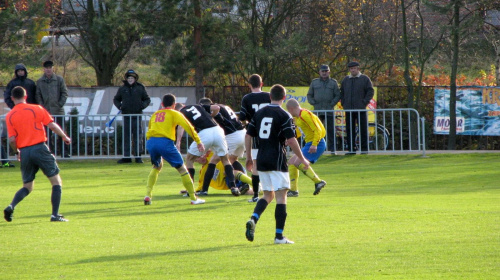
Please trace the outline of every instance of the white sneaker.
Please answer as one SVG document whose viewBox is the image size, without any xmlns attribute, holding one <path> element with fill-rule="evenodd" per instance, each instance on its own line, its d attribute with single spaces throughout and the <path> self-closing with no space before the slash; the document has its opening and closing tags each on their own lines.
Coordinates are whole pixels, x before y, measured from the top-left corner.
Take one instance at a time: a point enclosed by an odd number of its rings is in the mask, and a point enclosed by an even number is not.
<svg viewBox="0 0 500 280">
<path fill-rule="evenodd" d="M 294 244 L 294 242 L 290 240 L 289 240 L 285 237 L 282 238 L 284 239 L 279 239 L 275 238 L 274 243 L 275 244 Z"/>
<path fill-rule="evenodd" d="M 259 199 L 259 197 L 254 197 L 249 200 L 247 201 L 250 203 L 256 203 Z"/>
<path fill-rule="evenodd" d="M 204 204 L 205 202 L 206 201 L 198 198 L 194 201 L 192 200 L 191 199 L 191 204 L 193 205 Z"/>
</svg>

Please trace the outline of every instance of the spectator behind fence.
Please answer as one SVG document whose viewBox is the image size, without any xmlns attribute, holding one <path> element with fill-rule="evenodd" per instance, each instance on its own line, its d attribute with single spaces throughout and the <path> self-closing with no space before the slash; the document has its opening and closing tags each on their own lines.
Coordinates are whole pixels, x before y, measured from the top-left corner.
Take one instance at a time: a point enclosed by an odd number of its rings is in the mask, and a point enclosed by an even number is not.
<svg viewBox="0 0 500 280">
<path fill-rule="evenodd" d="M 36 85 L 34 81 L 28 78 L 28 72 L 24 64 L 18 64 L 15 66 L 14 73 L 15 77 L 8 83 L 6 89 L 4 93 L 4 101 L 11 110 L 15 105 L 11 97 L 11 92 L 14 87 L 19 86 L 23 87 L 27 93 L 27 104 L 37 104 L 36 97 L 35 98 L 36 92 Z"/>
<path fill-rule="evenodd" d="M 65 115 L 64 106 L 68 97 L 68 91 L 63 77 L 55 74 L 53 68 L 54 63 L 51 61 L 45 61 L 43 64 L 44 75 L 36 81 L 36 102 L 41 105 L 53 116 L 55 121 L 64 132 L 64 119 L 63 115 Z M 50 130 L 49 131 L 48 139 L 50 148 L 54 154 L 58 153 L 61 157 L 70 158 L 69 148 L 65 146 L 64 142 L 60 139 L 57 139 L 56 135 Z"/>
<path fill-rule="evenodd" d="M 151 100 L 144 85 L 138 82 L 139 76 L 134 70 L 130 69 L 125 74 L 124 85 L 119 88 L 113 100 L 114 104 L 124 115 L 129 114 L 142 114 L 144 109 L 149 106 Z M 130 147 L 132 146 L 134 155 L 136 156 L 135 163 L 143 163 L 141 158 L 142 148 L 142 131 L 141 116 L 124 116 L 123 119 L 123 155 L 124 155 L 122 159 L 118 160 L 117 164 L 128 163 L 132 163 Z M 131 134 L 133 138 L 131 140 Z"/>
<path fill-rule="evenodd" d="M 329 76 L 330 74 L 330 70 L 328 65 L 321 65 L 319 70 L 320 78 L 317 78 L 312 81 L 307 95 L 307 99 L 310 104 L 314 106 L 314 110 L 333 110 L 340 99 L 340 92 L 337 81 Z M 329 151 L 333 153 L 335 152 L 334 137 L 335 137 L 334 126 L 334 112 L 328 112 L 326 113 L 320 113 L 319 116 L 326 124 L 327 132 L 327 146 Z"/>
<path fill-rule="evenodd" d="M 340 90 L 341 96 L 341 104 L 345 110 L 356 109 L 360 109 L 364 110 L 374 96 L 374 90 L 370 78 L 360 72 L 360 64 L 357 62 L 349 62 L 347 66 L 349 70 L 350 74 L 343 79 Z M 356 154 L 356 148 L 354 143 L 356 136 L 355 128 L 358 124 L 360 133 L 360 142 L 361 154 L 368 154 L 368 126 L 367 111 L 352 111 L 345 113 L 347 139 L 348 145 L 348 151 L 346 154 L 351 155 Z"/>
</svg>

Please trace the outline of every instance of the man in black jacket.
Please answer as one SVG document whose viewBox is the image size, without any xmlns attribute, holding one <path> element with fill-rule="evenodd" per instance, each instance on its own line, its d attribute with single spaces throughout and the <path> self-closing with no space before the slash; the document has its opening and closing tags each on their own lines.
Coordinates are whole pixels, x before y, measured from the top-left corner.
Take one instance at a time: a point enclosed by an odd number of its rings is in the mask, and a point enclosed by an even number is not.
<svg viewBox="0 0 500 280">
<path fill-rule="evenodd" d="M 4 100 L 10 109 L 14 108 L 14 103 L 11 98 L 11 91 L 14 87 L 19 86 L 23 87 L 27 93 L 27 100 L 26 100 L 28 104 L 37 104 L 35 96 L 36 92 L 36 85 L 34 81 L 28 78 L 28 72 L 24 64 L 16 64 L 14 72 L 15 76 L 7 85 L 6 89 L 4 93 Z"/>
<path fill-rule="evenodd" d="M 34 81 L 27 78 L 28 72 L 24 64 L 16 64 L 14 72 L 15 77 L 8 83 L 6 89 L 4 93 L 4 101 L 11 110 L 15 105 L 11 97 L 11 90 L 17 86 L 21 86 L 26 90 L 27 96 L 27 103 L 32 104 L 37 104 L 35 96 L 36 92 L 36 85 Z M 11 163 L 7 160 L 7 152 L 5 147 L 1 145 L 0 158 L 2 159 L 0 167 L 16 167 Z"/>
<path fill-rule="evenodd" d="M 138 82 L 139 76 L 133 69 L 126 71 L 125 76 L 124 85 L 119 88 L 113 100 L 115 106 L 125 115 L 123 119 L 124 123 L 123 128 L 124 158 L 120 159 L 117 163 L 131 163 L 130 147 L 132 146 L 136 163 L 144 163 L 140 157 L 142 148 L 141 142 L 142 140 L 142 121 L 140 116 L 127 116 L 127 114 L 142 114 L 144 109 L 149 106 L 151 101 L 144 85 Z M 130 137 L 132 134 L 132 144 Z"/>
<path fill-rule="evenodd" d="M 347 110 L 358 109 L 365 110 L 367 105 L 369 104 L 374 95 L 374 91 L 371 80 L 368 76 L 361 74 L 360 69 L 360 64 L 357 62 L 349 62 L 347 66 L 349 70 L 350 74 L 343 79 L 340 90 L 341 99 L 341 103 L 344 109 Z M 361 154 L 368 154 L 368 126 L 367 111 L 349 111 L 345 113 L 347 141 L 348 143 L 348 154 L 355 154 L 355 147 L 354 143 L 355 137 L 355 128 L 357 124 L 360 132 Z"/>
</svg>

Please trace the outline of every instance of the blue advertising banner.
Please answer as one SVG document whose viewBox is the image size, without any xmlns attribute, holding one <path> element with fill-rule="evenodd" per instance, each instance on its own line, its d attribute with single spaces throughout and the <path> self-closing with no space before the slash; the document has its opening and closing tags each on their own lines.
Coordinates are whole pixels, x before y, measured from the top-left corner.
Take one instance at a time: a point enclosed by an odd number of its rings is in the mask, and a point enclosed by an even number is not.
<svg viewBox="0 0 500 280">
<path fill-rule="evenodd" d="M 457 134 L 462 135 L 500 136 L 500 87 L 457 87 L 456 115 L 456 130 Z M 434 134 L 449 134 L 450 124 L 450 111 L 449 107 L 450 93 L 449 87 L 435 87 L 435 94 L 434 123 Z"/>
</svg>

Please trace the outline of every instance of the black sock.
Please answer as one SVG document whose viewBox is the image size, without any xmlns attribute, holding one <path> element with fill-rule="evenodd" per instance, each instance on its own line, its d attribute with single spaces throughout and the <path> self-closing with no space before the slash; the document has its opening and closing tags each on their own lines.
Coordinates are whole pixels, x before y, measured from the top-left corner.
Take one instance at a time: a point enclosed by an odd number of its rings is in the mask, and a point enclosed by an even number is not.
<svg viewBox="0 0 500 280">
<path fill-rule="evenodd" d="M 202 188 L 203 191 L 207 192 L 210 185 L 210 183 L 213 177 L 215 172 L 216 164 L 210 163 L 209 163 L 206 170 L 204 177 Z"/>
<path fill-rule="evenodd" d="M 51 203 L 52 201 L 52 214 L 54 217 L 58 215 L 61 198 L 62 190 L 60 185 L 54 185 L 52 188 Z"/>
<path fill-rule="evenodd" d="M 235 179 L 233 171 L 234 171 L 233 166 L 230 164 L 226 165 L 225 164 L 224 168 L 226 176 L 228 183 L 229 190 L 230 189 L 234 187 L 235 187 Z"/>
<path fill-rule="evenodd" d="M 251 219 L 253 219 L 256 224 L 258 220 L 259 220 L 261 215 L 265 210 L 268 205 L 268 202 L 264 199 L 259 199 L 254 209 Z"/>
<path fill-rule="evenodd" d="M 188 168 L 188 173 L 189 171 L 190 176 L 194 183 L 195 169 L 193 168 Z"/>
<path fill-rule="evenodd" d="M 283 232 L 287 215 L 286 208 L 286 204 L 276 204 L 275 212 L 276 228 L 276 238 L 279 239 L 283 239 Z"/>
<path fill-rule="evenodd" d="M 13 209 L 14 207 L 28 195 L 29 195 L 30 191 L 26 188 L 23 187 L 17 191 L 11 203 Z"/>
<path fill-rule="evenodd" d="M 254 191 L 253 197 L 258 197 L 259 189 L 260 179 L 259 175 L 252 175 L 252 185 L 253 193 Z"/>
<path fill-rule="evenodd" d="M 244 172 L 245 172 L 245 170 L 241 163 L 240 162 L 236 160 L 232 165 L 234 170 L 238 170 Z"/>
</svg>

